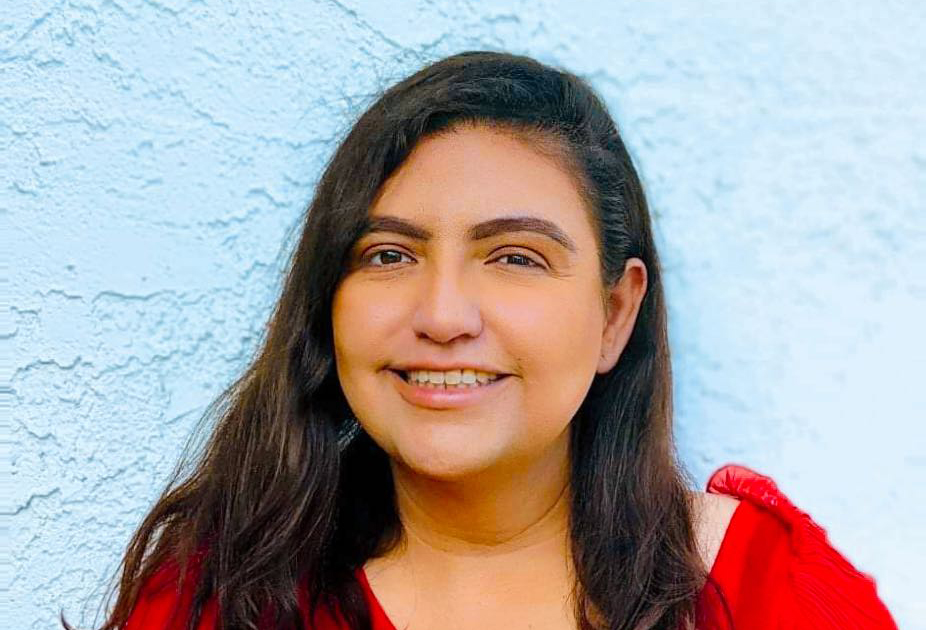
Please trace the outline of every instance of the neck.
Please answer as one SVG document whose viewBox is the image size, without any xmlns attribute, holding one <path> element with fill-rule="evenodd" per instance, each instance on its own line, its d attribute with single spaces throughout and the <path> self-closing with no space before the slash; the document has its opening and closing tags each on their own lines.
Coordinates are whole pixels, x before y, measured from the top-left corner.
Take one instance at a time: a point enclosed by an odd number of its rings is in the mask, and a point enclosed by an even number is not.
<svg viewBox="0 0 926 630">
<path fill-rule="evenodd" d="M 423 476 L 392 460 L 396 499 L 403 530 L 402 542 L 384 555 L 369 559 L 363 568 L 380 601 L 385 601 L 397 627 L 410 626 L 435 627 L 434 620 L 455 617 L 461 627 L 502 627 L 527 619 L 544 627 L 573 627 L 572 595 L 575 584 L 569 536 L 570 507 L 568 437 L 529 464 L 511 465 L 453 479 L 436 479 Z"/>
<path fill-rule="evenodd" d="M 448 561 L 495 556 L 499 558 L 522 552 L 534 553 L 544 548 L 558 549 L 567 541 L 570 503 L 568 448 L 568 438 L 563 437 L 541 457 L 524 463 L 501 466 L 458 479 L 444 480 L 425 477 L 397 463 L 392 464 L 398 510 L 405 533 L 403 551 L 413 555 Z"/>
</svg>

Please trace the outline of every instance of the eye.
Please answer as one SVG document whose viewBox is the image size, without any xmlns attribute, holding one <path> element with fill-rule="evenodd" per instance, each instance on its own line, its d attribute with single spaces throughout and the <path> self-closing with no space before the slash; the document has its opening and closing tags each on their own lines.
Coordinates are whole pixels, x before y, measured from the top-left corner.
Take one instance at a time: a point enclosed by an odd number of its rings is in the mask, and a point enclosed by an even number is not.
<svg viewBox="0 0 926 630">
<path fill-rule="evenodd" d="M 544 269 L 544 265 L 537 262 L 529 256 L 519 253 L 508 253 L 510 254 L 505 254 L 495 259 L 495 260 L 510 259 L 516 261 L 525 261 L 523 262 L 514 262 L 505 266 L 518 266 L 522 267 Z"/>
<path fill-rule="evenodd" d="M 384 249 L 368 254 L 363 258 L 362 263 L 366 266 L 372 266 L 381 268 L 393 266 L 400 262 L 403 255 L 411 260 L 411 256 L 398 250 L 390 249 Z M 504 259 L 508 259 L 512 261 L 504 266 L 510 266 L 543 269 L 546 267 L 542 264 L 537 262 L 531 257 L 521 253 L 508 253 L 493 259 L 496 261 Z M 379 256 L 379 264 L 374 262 Z"/>
<path fill-rule="evenodd" d="M 381 260 L 382 264 L 373 264 L 370 266 L 379 267 L 393 266 L 397 262 L 401 261 L 396 259 L 397 256 L 400 260 L 402 256 L 411 257 L 403 252 L 396 250 L 388 249 L 386 250 L 380 250 L 367 255 L 363 260 L 364 265 L 370 265 L 373 260 L 378 256 L 385 255 L 386 260 Z"/>
</svg>

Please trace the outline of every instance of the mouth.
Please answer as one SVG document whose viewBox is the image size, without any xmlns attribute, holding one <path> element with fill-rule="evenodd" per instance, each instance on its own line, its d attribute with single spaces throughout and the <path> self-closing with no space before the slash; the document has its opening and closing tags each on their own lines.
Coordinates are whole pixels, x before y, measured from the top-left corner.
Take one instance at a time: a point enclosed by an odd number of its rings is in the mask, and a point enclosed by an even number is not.
<svg viewBox="0 0 926 630">
<path fill-rule="evenodd" d="M 431 409 L 449 409 L 460 408 L 476 404 L 494 397 L 508 389 L 507 385 L 511 380 L 508 374 L 500 374 L 495 378 L 484 383 L 446 385 L 427 382 L 424 383 L 410 380 L 407 373 L 390 368 L 386 370 L 392 373 L 395 385 L 402 398 L 408 403 L 414 406 Z"/>
<path fill-rule="evenodd" d="M 395 374 L 405 382 L 411 385 L 428 388 L 441 389 L 473 389 L 491 384 L 497 382 L 510 376 L 511 375 L 501 373 L 495 374 L 486 382 L 477 381 L 471 384 L 465 383 L 459 383 L 450 385 L 446 384 L 437 384 L 429 382 L 412 381 L 408 371 L 386 368 L 391 372 Z"/>
</svg>

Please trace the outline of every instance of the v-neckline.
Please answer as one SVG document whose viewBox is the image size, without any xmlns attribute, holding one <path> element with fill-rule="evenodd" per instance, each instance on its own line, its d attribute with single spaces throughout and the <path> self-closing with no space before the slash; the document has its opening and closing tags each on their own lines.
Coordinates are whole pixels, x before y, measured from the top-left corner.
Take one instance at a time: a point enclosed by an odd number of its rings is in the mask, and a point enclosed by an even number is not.
<svg viewBox="0 0 926 630">
<path fill-rule="evenodd" d="M 374 593 L 366 575 L 364 568 L 361 566 L 357 571 L 357 576 L 364 592 L 364 596 L 368 602 L 371 614 L 371 624 L 372 630 L 396 630 L 396 628 L 388 616 L 379 600 Z"/>
<path fill-rule="evenodd" d="M 719 549 L 709 572 L 705 584 L 718 581 L 717 576 L 722 574 L 724 565 L 734 560 L 729 558 L 731 546 L 729 542 L 734 536 L 736 531 L 735 525 L 743 516 L 747 502 L 741 500 L 734 510 L 725 530 Z M 397 630 L 377 597 L 373 591 L 362 565 L 356 572 L 371 612 L 371 625 L 373 630 Z"/>
</svg>

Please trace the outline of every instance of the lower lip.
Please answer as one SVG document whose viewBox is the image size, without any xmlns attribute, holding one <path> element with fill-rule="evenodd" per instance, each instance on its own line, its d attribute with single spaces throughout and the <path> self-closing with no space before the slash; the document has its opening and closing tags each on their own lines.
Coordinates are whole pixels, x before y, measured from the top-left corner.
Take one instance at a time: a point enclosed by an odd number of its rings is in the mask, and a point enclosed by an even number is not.
<svg viewBox="0 0 926 630">
<path fill-rule="evenodd" d="M 510 379 L 510 375 L 503 376 L 490 383 L 475 387 L 444 389 L 414 385 L 404 380 L 400 374 L 392 370 L 388 370 L 395 382 L 401 396 L 409 403 L 418 406 L 436 409 L 452 409 L 474 404 L 496 393 L 505 386 Z"/>
</svg>

